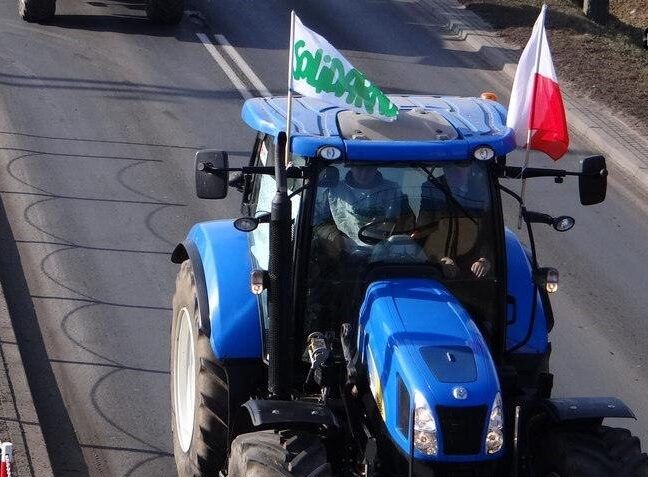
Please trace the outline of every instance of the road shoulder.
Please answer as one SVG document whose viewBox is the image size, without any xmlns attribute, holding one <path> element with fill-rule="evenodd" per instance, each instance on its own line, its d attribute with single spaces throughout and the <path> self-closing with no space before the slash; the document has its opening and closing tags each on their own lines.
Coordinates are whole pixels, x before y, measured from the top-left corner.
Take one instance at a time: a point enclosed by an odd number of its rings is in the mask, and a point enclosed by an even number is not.
<svg viewBox="0 0 648 477">
<path fill-rule="evenodd" d="M 53 475 L 39 420 L 34 405 L 8 309 L 3 290 L 0 286 L 0 440 L 13 442 L 14 450 L 14 463 L 13 468 L 14 474 L 19 476 L 46 477 Z"/>
</svg>

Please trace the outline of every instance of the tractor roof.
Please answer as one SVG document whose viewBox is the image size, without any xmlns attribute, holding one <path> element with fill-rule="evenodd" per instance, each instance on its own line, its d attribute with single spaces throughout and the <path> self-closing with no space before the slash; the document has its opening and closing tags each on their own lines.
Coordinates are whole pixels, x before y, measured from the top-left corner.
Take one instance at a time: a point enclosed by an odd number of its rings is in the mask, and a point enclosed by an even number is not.
<svg viewBox="0 0 648 477">
<path fill-rule="evenodd" d="M 334 146 L 343 151 L 346 160 L 462 160 L 472 157 L 472 152 L 478 147 L 487 145 L 494 149 L 497 155 L 505 155 L 515 148 L 514 133 L 506 124 L 506 109 L 497 102 L 475 98 L 436 96 L 417 96 L 389 95 L 390 99 L 400 108 L 399 117 L 396 121 L 388 122 L 326 103 L 317 99 L 302 97 L 294 98 L 292 116 L 292 150 L 295 154 L 313 157 L 322 146 Z M 252 98 L 244 103 L 242 113 L 243 120 L 252 128 L 275 137 L 286 127 L 286 97 Z"/>
</svg>

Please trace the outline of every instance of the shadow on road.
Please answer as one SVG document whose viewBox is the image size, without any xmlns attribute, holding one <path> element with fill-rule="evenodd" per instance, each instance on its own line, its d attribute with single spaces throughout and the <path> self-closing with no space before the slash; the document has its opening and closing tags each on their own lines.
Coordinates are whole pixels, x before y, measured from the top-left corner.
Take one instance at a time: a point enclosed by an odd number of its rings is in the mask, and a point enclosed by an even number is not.
<svg viewBox="0 0 648 477">
<path fill-rule="evenodd" d="M 21 88 L 34 88 L 46 90 L 62 90 L 91 91 L 111 94 L 114 99 L 156 100 L 182 98 L 195 98 L 207 100 L 212 99 L 240 99 L 240 94 L 232 88 L 224 90 L 188 88 L 150 84 L 135 83 L 127 81 L 106 81 L 75 78 L 24 75 L 19 75 L 0 73 L 0 85 Z"/>
<path fill-rule="evenodd" d="M 90 475 L 72 424 L 59 389 L 45 346 L 25 277 L 19 254 L 2 201 L 0 199 L 0 276 L 17 341 L 45 441 L 46 441 L 54 475 L 74 475 L 79 476 Z"/>
<path fill-rule="evenodd" d="M 386 55 L 385 61 L 396 62 L 405 58 L 416 58 L 416 64 L 447 68 L 464 68 L 486 70 L 501 70 L 505 64 L 493 64 L 493 60 L 485 61 L 483 48 L 475 52 L 466 44 L 466 33 L 420 2 L 378 2 L 370 0 L 359 0 L 352 2 L 341 0 L 330 0 L 326 2 L 308 2 L 293 0 L 277 0 L 255 3 L 255 9 L 249 8 L 249 3 L 236 0 L 226 0 L 204 3 L 199 0 L 193 0 L 195 8 L 206 12 L 210 27 L 216 32 L 225 35 L 231 44 L 238 48 L 286 50 L 289 42 L 289 13 L 293 7 L 304 24 L 326 38 L 338 49 L 350 54 Z M 517 50 L 490 47 L 506 54 L 517 54 Z M 445 47 L 446 41 L 454 44 L 452 49 Z M 237 18 L 236 24 L 230 23 L 229 18 Z"/>
</svg>

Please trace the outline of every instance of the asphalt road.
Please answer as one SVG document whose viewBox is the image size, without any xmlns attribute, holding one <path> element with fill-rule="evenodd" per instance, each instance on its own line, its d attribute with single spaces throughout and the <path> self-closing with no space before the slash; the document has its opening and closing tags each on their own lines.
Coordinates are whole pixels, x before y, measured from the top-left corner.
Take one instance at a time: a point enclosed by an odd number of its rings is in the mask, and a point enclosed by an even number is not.
<svg viewBox="0 0 648 477">
<path fill-rule="evenodd" d="M 288 13 L 294 7 L 306 25 L 312 26 L 346 54 L 348 59 L 388 92 L 457 94 L 470 95 L 494 89 L 505 102 L 510 85 L 497 65 L 490 65 L 447 31 L 422 0 L 331 0 L 323 2 L 268 0 L 217 0 L 208 7 L 213 15 L 210 28 L 187 15 L 178 29 L 156 28 L 145 22 L 142 3 L 132 0 L 86 1 L 58 0 L 58 16 L 51 26 L 21 23 L 10 0 L 0 3 L 0 262 L 6 294 L 56 475 L 151 476 L 174 475 L 169 419 L 168 362 L 170 303 L 176 267 L 169 262 L 169 253 L 195 221 L 237 215 L 237 194 L 221 202 L 198 201 L 193 192 L 193 155 L 196 149 L 210 147 L 228 150 L 237 161 L 246 158 L 254 136 L 240 121 L 241 94 L 196 34 L 223 35 L 273 94 L 284 94 L 287 67 Z M 553 336 L 557 395 L 617 395 L 635 409 L 640 420 L 630 426 L 648 440 L 648 412 L 643 406 L 648 390 L 646 269 L 648 265 L 648 206 L 635 187 L 617 174 L 604 205 L 580 208 L 574 181 L 559 185 L 543 178 L 529 184 L 529 202 L 547 212 L 573 214 L 578 226 L 566 235 L 543 229 L 538 236 L 541 264 L 558 266 L 562 272 L 562 290 L 553 298 L 557 323 Z M 585 140 L 573 138 L 572 153 L 560 165 L 577 169 L 578 158 L 591 152 Z M 253 95 L 259 94 L 239 68 L 233 69 Z M 549 159 L 536 158 L 539 164 L 549 165 Z"/>
</svg>

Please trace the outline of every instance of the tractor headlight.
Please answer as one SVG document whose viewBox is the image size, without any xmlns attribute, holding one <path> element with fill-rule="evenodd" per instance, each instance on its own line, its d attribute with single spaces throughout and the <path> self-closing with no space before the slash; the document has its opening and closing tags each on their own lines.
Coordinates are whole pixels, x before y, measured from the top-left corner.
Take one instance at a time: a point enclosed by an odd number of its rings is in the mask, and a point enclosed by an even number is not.
<svg viewBox="0 0 648 477">
<path fill-rule="evenodd" d="M 414 447 L 420 451 L 428 455 L 437 455 L 438 448 L 437 426 L 432 412 L 430 408 L 422 394 L 416 391 L 414 395 L 415 406 L 414 415 L 414 427 L 413 431 Z"/>
<path fill-rule="evenodd" d="M 492 406 L 485 443 L 486 451 L 489 454 L 493 454 L 502 450 L 504 444 L 503 417 L 503 410 L 502 401 L 500 393 L 497 393 Z"/>
<path fill-rule="evenodd" d="M 473 155 L 475 159 L 484 161 L 493 159 L 495 156 L 495 151 L 491 147 L 485 146 L 480 146 L 474 150 Z"/>
</svg>

